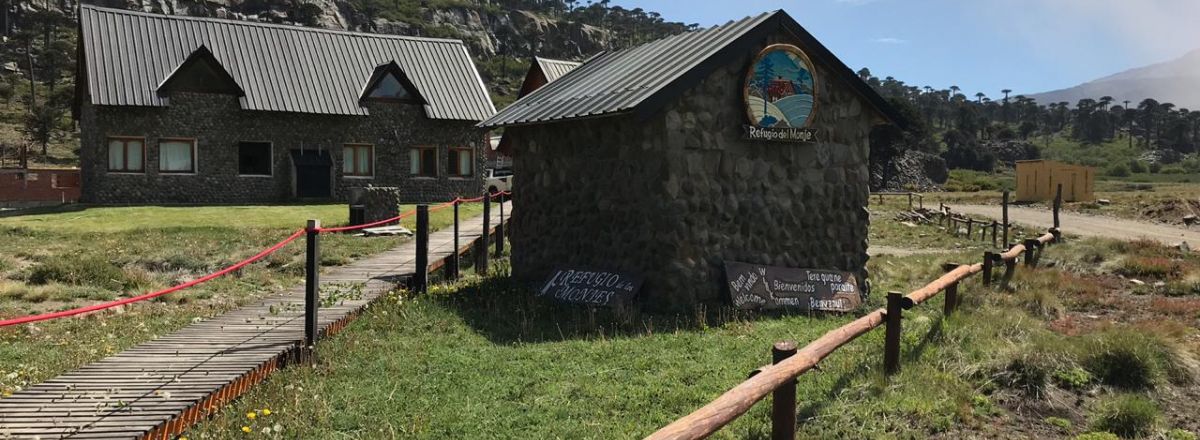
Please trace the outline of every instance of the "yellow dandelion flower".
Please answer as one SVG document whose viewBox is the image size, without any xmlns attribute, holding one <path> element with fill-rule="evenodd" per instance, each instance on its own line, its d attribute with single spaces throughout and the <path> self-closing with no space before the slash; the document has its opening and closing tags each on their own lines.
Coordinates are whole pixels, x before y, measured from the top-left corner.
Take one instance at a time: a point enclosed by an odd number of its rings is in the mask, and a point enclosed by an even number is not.
<svg viewBox="0 0 1200 440">
<path fill-rule="evenodd" d="M 251 428 L 248 426 L 243 426 L 241 429 L 242 431 L 246 433 L 250 433 L 251 432 Z"/>
<path fill-rule="evenodd" d="M 256 412 L 250 412 L 246 413 L 246 418 L 251 419 L 251 420 L 255 419 L 257 415 Z"/>
<path fill-rule="evenodd" d="M 263 409 L 262 411 L 262 415 L 265 416 L 269 416 L 272 414 L 271 410 L 267 409 Z"/>
</svg>

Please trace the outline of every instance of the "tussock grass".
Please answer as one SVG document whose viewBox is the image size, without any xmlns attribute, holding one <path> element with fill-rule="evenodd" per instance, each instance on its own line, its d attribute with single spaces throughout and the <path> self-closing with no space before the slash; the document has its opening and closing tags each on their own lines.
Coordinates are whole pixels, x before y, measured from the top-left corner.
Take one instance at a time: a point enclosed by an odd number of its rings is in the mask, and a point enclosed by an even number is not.
<svg viewBox="0 0 1200 440">
<path fill-rule="evenodd" d="M 1104 398 L 1098 405 L 1092 415 L 1091 427 L 1097 431 L 1114 433 L 1121 437 L 1132 438 L 1141 437 L 1152 433 L 1161 418 L 1160 410 L 1155 402 L 1145 397 L 1138 395 L 1120 394 Z"/>
</svg>

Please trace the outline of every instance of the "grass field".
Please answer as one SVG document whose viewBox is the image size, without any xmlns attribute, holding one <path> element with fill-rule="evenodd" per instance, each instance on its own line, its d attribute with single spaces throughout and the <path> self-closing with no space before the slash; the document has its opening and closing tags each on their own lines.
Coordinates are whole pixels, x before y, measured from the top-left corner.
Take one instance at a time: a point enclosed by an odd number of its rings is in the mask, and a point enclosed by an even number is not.
<svg viewBox="0 0 1200 440">
<path fill-rule="evenodd" d="M 5 251 L 0 256 L 0 318 L 66 309 L 161 289 L 203 276 L 252 255 L 289 235 L 311 218 L 321 219 L 325 225 L 345 224 L 348 216 L 346 205 L 299 205 L 291 206 L 127 207 L 69 209 L 32 215 L 0 217 L 0 237 Z M 150 301 L 87 317 L 64 319 L 0 329 L 0 394 L 10 392 L 186 325 L 198 317 L 212 316 L 303 282 L 303 240 L 241 270 L 240 275 L 225 277 Z M 322 266 L 344 265 L 358 258 L 394 247 L 407 238 L 395 237 L 366 238 L 332 233 L 322 239 Z M 452 210 L 431 213 L 430 226 L 435 229 L 451 224 Z M 463 205 L 461 215 L 468 218 L 479 214 L 481 205 Z M 412 229 L 411 218 L 404 221 Z"/>
<path fill-rule="evenodd" d="M 749 371 L 768 362 L 770 343 L 781 340 L 809 341 L 855 316 L 753 315 L 722 309 L 675 315 L 616 316 L 549 304 L 534 297 L 528 288 L 508 279 L 503 267 L 490 278 L 474 278 L 415 298 L 399 292 L 378 303 L 348 329 L 321 345 L 317 365 L 283 370 L 189 434 L 188 438 L 543 438 L 638 438 L 697 408 L 744 379 Z M 839 350 L 816 371 L 799 379 L 801 438 L 967 438 L 971 437 L 1062 438 L 1101 430 L 1126 435 L 1189 438 L 1200 429 L 1196 365 L 1200 296 L 1183 280 L 1200 279 L 1200 258 L 1150 244 L 1085 240 L 1051 248 L 1043 259 L 1056 267 L 1021 272 L 1010 291 L 982 288 L 976 280 L 965 284 L 963 313 L 947 319 L 940 314 L 940 298 L 905 313 L 904 371 L 889 381 L 880 374 L 882 331 L 875 331 Z M 937 276 L 941 261 L 973 261 L 973 253 L 873 258 L 870 265 L 876 292 L 912 289 Z M 768 405 L 764 401 L 714 438 L 768 438 Z M 1131 289 L 1117 274 L 1167 282 L 1163 287 Z M 877 292 L 865 310 L 881 305 Z"/>
</svg>

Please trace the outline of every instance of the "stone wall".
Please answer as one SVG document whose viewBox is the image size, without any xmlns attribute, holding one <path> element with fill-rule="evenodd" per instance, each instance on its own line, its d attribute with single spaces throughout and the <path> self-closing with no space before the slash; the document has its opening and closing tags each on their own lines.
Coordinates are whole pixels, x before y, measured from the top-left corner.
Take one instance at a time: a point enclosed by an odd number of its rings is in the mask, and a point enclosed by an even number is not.
<svg viewBox="0 0 1200 440">
<path fill-rule="evenodd" d="M 364 206 L 364 222 L 369 223 L 396 217 L 400 215 L 401 193 L 398 188 L 392 187 L 365 187 L 360 203 Z"/>
<path fill-rule="evenodd" d="M 371 116 L 341 116 L 241 110 L 237 97 L 216 94 L 174 93 L 168 107 L 122 107 L 82 105 L 80 118 L 81 140 L 80 160 L 82 169 L 84 202 L 110 204 L 185 203 L 189 204 L 266 203 L 293 200 L 294 174 L 290 149 L 329 150 L 334 161 L 330 175 L 334 199 L 346 200 L 349 189 L 371 185 L 399 187 L 402 203 L 447 201 L 457 196 L 475 196 L 483 192 L 482 170 L 486 162 L 483 152 L 485 133 L 467 121 L 448 121 L 427 119 L 420 106 L 397 103 L 366 103 Z M 111 136 L 144 136 L 146 144 L 145 172 L 136 174 L 108 173 L 107 168 L 107 138 Z M 167 137 L 197 139 L 196 174 L 159 174 L 157 140 Z M 238 143 L 242 141 L 264 141 L 273 143 L 272 177 L 238 176 Z M 351 177 L 342 175 L 342 146 L 346 143 L 374 144 L 376 174 L 372 177 Z M 445 172 L 449 146 L 470 146 L 476 149 L 476 175 L 469 178 L 451 178 Z M 410 146 L 438 146 L 439 178 L 423 178 L 410 175 Z"/>
<path fill-rule="evenodd" d="M 744 141 L 742 125 L 747 122 L 740 84 L 757 49 L 719 70 L 647 119 L 629 115 L 509 129 L 516 146 L 514 204 L 511 232 L 513 268 L 517 276 L 539 281 L 556 266 L 569 265 L 627 271 L 644 275 L 643 301 L 649 308 L 681 310 L 699 303 L 728 303 L 723 271 L 724 261 L 852 271 L 864 282 L 868 224 L 868 137 L 871 126 L 880 120 L 861 98 L 823 66 L 817 66 L 817 108 L 813 116 L 820 142 L 803 144 Z"/>
</svg>

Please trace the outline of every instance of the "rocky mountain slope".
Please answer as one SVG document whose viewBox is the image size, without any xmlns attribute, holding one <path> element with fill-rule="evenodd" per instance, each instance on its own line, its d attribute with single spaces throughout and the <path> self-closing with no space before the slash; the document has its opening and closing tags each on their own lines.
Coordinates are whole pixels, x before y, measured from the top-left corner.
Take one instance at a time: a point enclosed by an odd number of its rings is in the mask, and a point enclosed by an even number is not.
<svg viewBox="0 0 1200 440">
<path fill-rule="evenodd" d="M 1028 96 L 1042 104 L 1061 102 L 1075 103 L 1082 99 L 1088 98 L 1095 99 L 1102 96 L 1111 96 L 1119 103 L 1126 100 L 1137 103 L 1147 98 L 1152 98 L 1162 102 L 1170 102 L 1179 107 L 1200 108 L 1200 48 L 1174 60 L 1129 70 L 1072 87 Z"/>
</svg>

